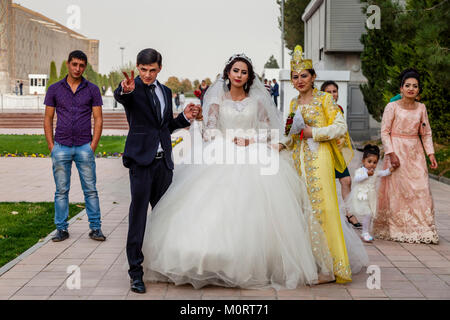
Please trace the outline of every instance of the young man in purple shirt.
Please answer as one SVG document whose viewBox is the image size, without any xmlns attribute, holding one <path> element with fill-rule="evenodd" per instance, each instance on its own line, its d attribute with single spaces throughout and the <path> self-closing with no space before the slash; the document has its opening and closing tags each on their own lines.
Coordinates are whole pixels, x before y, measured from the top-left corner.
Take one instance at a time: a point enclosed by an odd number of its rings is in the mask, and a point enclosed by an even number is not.
<svg viewBox="0 0 450 320">
<path fill-rule="evenodd" d="M 49 87 L 44 102 L 46 106 L 44 124 L 44 130 L 53 165 L 53 173 L 56 186 L 55 199 L 55 221 L 57 232 L 52 241 L 63 241 L 69 237 L 68 228 L 69 198 L 70 182 L 72 163 L 74 161 L 78 170 L 85 199 L 86 208 L 91 230 L 89 237 L 95 240 L 102 241 L 106 239 L 101 230 L 101 217 L 98 194 L 96 187 L 96 175 L 95 152 L 100 139 L 103 125 L 102 112 L 102 100 L 99 88 L 82 76 L 87 66 L 87 56 L 81 51 L 77 50 L 70 53 L 67 62 L 68 74 L 65 78 Z M 53 119 L 56 110 L 57 120 L 55 134 L 53 138 Z M 94 135 L 91 134 L 91 114 L 94 119 Z"/>
</svg>

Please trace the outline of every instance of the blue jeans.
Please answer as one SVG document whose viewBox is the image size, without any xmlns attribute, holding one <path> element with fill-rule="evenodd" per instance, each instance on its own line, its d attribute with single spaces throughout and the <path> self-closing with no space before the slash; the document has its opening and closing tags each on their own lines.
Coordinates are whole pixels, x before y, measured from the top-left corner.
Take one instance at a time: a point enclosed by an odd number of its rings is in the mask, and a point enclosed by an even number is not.
<svg viewBox="0 0 450 320">
<path fill-rule="evenodd" d="M 69 203 L 68 194 L 69 196 L 72 161 L 74 161 L 78 170 L 81 184 L 83 190 L 88 218 L 90 225 L 90 229 L 95 230 L 101 228 L 101 217 L 98 194 L 96 187 L 96 171 L 95 156 L 90 146 L 90 142 L 84 145 L 68 147 L 55 142 L 51 155 L 53 167 L 53 173 L 56 186 L 55 199 L 55 223 L 58 230 L 67 230 L 68 226 Z"/>
</svg>

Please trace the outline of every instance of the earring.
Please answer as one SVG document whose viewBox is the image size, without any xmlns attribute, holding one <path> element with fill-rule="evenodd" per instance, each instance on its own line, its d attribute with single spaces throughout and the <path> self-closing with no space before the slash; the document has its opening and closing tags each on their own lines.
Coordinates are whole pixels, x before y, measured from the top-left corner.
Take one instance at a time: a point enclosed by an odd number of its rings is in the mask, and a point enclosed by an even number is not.
<svg viewBox="0 0 450 320">
<path fill-rule="evenodd" d="M 228 77 L 225 82 L 228 86 L 230 83 L 230 81 Z"/>
<path fill-rule="evenodd" d="M 249 82 L 245 83 L 244 88 L 245 91 L 247 91 L 248 87 L 248 83 Z"/>
</svg>

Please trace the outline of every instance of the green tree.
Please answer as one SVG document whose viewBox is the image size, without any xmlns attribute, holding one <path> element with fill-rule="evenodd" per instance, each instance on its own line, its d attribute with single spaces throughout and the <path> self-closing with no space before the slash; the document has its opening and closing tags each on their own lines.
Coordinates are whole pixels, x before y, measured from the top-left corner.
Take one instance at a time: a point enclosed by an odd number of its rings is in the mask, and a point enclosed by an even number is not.
<svg viewBox="0 0 450 320">
<path fill-rule="evenodd" d="M 93 70 L 92 65 L 88 63 L 86 69 L 84 73 L 84 77 L 91 82 L 96 85 L 100 87 L 101 86 L 100 81 L 100 76 L 97 72 Z"/>
<path fill-rule="evenodd" d="M 106 87 L 110 86 L 113 92 L 116 88 L 117 88 L 121 81 L 125 78 L 122 72 L 127 72 L 129 76 L 132 69 L 133 70 L 136 77 L 138 75 L 138 71 L 136 68 L 135 64 L 133 64 L 130 60 L 130 62 L 122 66 L 115 70 L 113 70 L 108 74 Z"/>
<path fill-rule="evenodd" d="M 68 73 L 67 62 L 68 61 L 64 60 L 61 65 L 60 72 L 59 80 L 62 80 Z"/>
<path fill-rule="evenodd" d="M 449 104 L 450 96 L 448 88 L 449 82 L 450 59 L 448 54 L 449 40 L 450 3 L 446 0 L 408 0 L 404 8 L 397 6 L 395 1 L 387 0 L 379 0 L 369 2 L 380 6 L 382 14 L 381 30 L 367 30 L 367 34 L 361 37 L 361 41 L 364 45 L 364 50 L 361 56 L 363 73 L 368 80 L 366 85 L 361 86 L 365 101 L 369 111 L 375 119 L 380 120 L 385 106 L 391 97 L 399 93 L 400 83 L 399 74 L 406 68 L 414 68 L 420 73 L 422 90 L 420 95 L 421 101 L 426 105 L 435 141 L 447 144 L 450 138 L 450 108 Z"/>
<path fill-rule="evenodd" d="M 304 48 L 304 24 L 301 18 L 310 0 L 286 0 L 284 6 L 284 38 L 286 47 L 291 50 L 294 50 L 295 46 L 299 44 Z M 282 25 L 281 16 L 281 0 L 277 0 L 277 3 L 280 7 L 280 16 L 278 19 L 280 30 Z"/>
<path fill-rule="evenodd" d="M 166 80 L 165 85 L 171 89 L 174 93 L 183 91 L 183 89 L 180 81 L 177 77 L 173 76 L 171 77 L 169 77 L 167 81 Z"/>
<path fill-rule="evenodd" d="M 124 78 L 123 74 L 120 72 L 116 70 L 115 71 L 111 71 L 108 76 L 108 86 L 111 87 L 112 91 L 113 91 L 117 88 L 120 83 Z"/>
<path fill-rule="evenodd" d="M 279 69 L 279 65 L 276 59 L 275 59 L 274 55 L 271 55 L 271 56 L 266 63 L 265 62 L 264 68 L 269 69 Z"/>
<path fill-rule="evenodd" d="M 450 77 L 448 73 L 450 69 L 450 57 L 448 53 L 450 42 L 448 35 L 450 31 L 448 21 L 450 21 L 450 2 L 443 0 L 411 0 L 406 3 L 405 11 L 401 12 L 398 17 L 398 33 L 401 35 L 393 47 L 392 54 L 394 61 L 393 66 L 388 66 L 389 75 L 387 92 L 394 91 L 393 84 L 395 83 L 398 91 L 400 84 L 398 78 L 400 72 L 405 68 L 412 67 L 418 70 L 421 76 L 422 91 L 420 95 L 421 101 L 426 105 L 435 141 L 448 144 L 450 140 L 450 106 L 449 102 L 450 96 L 448 88 L 450 84 Z"/>
<path fill-rule="evenodd" d="M 51 61 L 50 67 L 50 71 L 49 80 L 47 83 L 46 90 L 47 90 L 49 86 L 57 82 L 58 81 L 58 77 L 57 73 L 56 64 L 54 61 Z"/>
<path fill-rule="evenodd" d="M 197 78 L 195 81 L 194 79 L 193 85 L 194 89 L 198 89 L 200 85 L 200 82 Z"/>
<path fill-rule="evenodd" d="M 369 112 L 376 120 L 380 121 L 385 106 L 388 100 L 383 97 L 383 93 L 388 77 L 388 73 L 386 66 L 393 65 L 393 60 L 391 55 L 392 47 L 392 43 L 398 35 L 391 31 L 397 29 L 396 14 L 401 8 L 390 0 L 365 1 L 361 1 L 364 5 L 362 9 L 363 14 L 366 14 L 367 8 L 370 4 L 374 4 L 380 7 L 382 14 L 382 22 L 381 29 L 368 29 L 366 25 L 366 32 L 361 37 L 360 41 L 364 45 L 364 49 L 361 55 L 361 67 L 363 75 L 367 78 L 368 82 L 360 86 L 362 92 L 364 97 L 364 101 L 367 107 Z M 387 33 L 386 30 L 392 30 Z"/>
<path fill-rule="evenodd" d="M 186 93 L 187 92 L 188 92 L 192 91 L 193 87 L 192 89 L 192 84 L 190 80 L 189 79 L 185 79 L 181 81 L 181 85 L 182 91 Z"/>
</svg>

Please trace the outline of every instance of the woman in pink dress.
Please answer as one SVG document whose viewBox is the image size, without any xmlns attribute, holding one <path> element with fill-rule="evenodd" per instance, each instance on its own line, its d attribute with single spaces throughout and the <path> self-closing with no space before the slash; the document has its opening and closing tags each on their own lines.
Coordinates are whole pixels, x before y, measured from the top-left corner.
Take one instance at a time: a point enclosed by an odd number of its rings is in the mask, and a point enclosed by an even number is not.
<svg viewBox="0 0 450 320">
<path fill-rule="evenodd" d="M 437 168 L 432 139 L 432 134 L 425 105 L 415 100 L 420 92 L 420 83 L 419 74 L 413 69 L 407 69 L 401 73 L 401 89 L 402 99 L 397 101 L 388 103 L 384 111 L 382 120 L 381 137 L 386 154 L 384 168 L 388 167 L 390 162 L 393 166 L 399 168 L 392 175 L 382 180 L 379 191 L 377 215 L 373 224 L 373 231 L 376 237 L 381 239 L 412 243 L 430 243 L 437 244 L 439 240 L 435 225 L 435 215 L 433 201 L 430 190 L 428 172 L 425 156 L 423 150 L 424 149 L 430 160 L 432 169 Z"/>
</svg>

